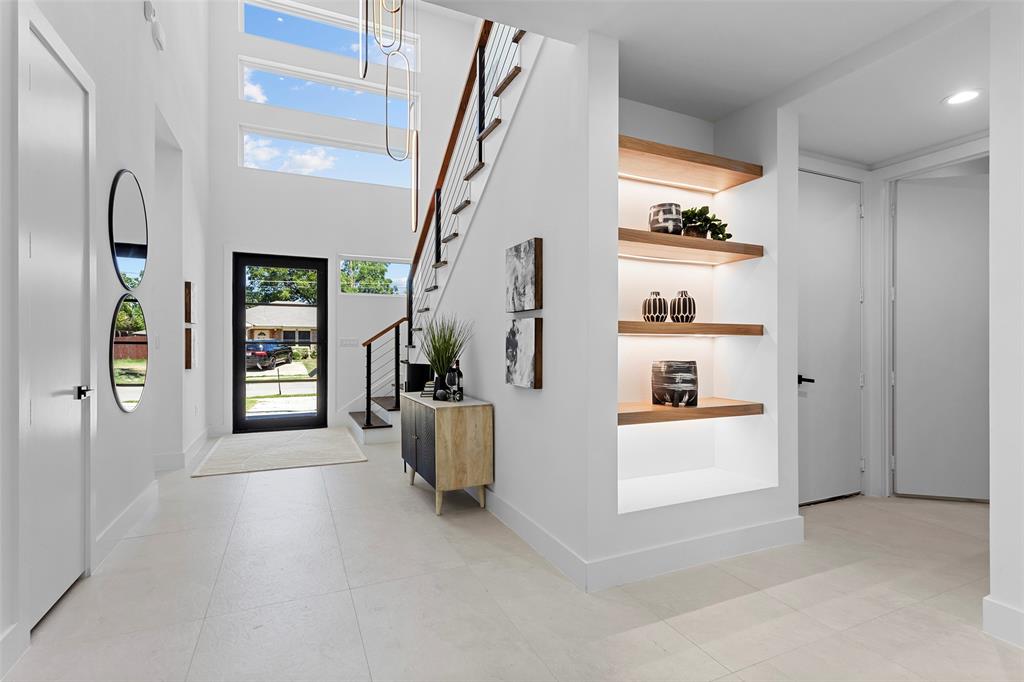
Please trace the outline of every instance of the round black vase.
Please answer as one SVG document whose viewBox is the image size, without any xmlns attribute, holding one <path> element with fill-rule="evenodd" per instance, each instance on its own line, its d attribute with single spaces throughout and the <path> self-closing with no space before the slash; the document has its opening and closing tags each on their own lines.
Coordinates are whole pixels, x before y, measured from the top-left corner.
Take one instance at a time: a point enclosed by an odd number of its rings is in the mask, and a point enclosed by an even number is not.
<svg viewBox="0 0 1024 682">
<path fill-rule="evenodd" d="M 696 308 L 695 300 L 689 295 L 687 291 L 683 290 L 678 292 L 677 296 L 671 300 L 669 314 L 672 322 L 679 323 L 691 323 L 695 320 Z"/>
<path fill-rule="evenodd" d="M 437 401 L 449 401 L 449 393 L 446 387 L 444 376 L 439 375 L 435 378 L 433 399 Z"/>
</svg>

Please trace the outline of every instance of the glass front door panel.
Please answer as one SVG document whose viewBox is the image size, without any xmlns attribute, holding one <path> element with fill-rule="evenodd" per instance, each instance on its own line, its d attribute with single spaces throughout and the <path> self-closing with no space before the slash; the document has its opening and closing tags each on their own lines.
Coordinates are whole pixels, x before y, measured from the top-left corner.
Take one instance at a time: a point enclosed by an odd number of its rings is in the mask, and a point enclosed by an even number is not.
<svg viewBox="0 0 1024 682">
<path fill-rule="evenodd" d="M 239 357 L 235 361 L 235 431 L 265 430 L 325 425 L 326 380 L 322 373 L 326 349 L 321 326 L 325 318 L 324 275 L 326 266 L 298 267 L 305 260 L 253 255 L 239 264 L 236 257 L 236 309 L 235 330 Z"/>
</svg>

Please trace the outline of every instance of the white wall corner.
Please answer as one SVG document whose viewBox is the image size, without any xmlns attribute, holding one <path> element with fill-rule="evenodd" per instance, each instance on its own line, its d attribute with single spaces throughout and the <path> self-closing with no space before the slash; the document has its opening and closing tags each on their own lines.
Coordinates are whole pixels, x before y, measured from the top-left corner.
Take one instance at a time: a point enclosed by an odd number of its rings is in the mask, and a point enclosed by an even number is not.
<svg viewBox="0 0 1024 682">
<path fill-rule="evenodd" d="M 489 488 L 486 496 L 487 510 L 528 544 L 543 557 L 552 564 L 580 589 L 587 589 L 587 566 L 584 559 L 528 516 L 524 514 Z"/>
<path fill-rule="evenodd" d="M 154 480 L 104 529 L 96 536 L 89 555 L 90 559 L 90 571 L 94 571 L 122 538 L 137 524 L 141 521 L 148 508 L 157 501 L 158 483 Z"/>
<path fill-rule="evenodd" d="M 4 676 L 27 650 L 30 643 L 30 635 L 28 629 L 15 622 L 0 635 L 0 677 Z"/>
<path fill-rule="evenodd" d="M 1019 647 L 1024 647 L 1024 611 L 993 599 L 990 594 L 983 599 L 983 628 L 985 632 L 994 637 Z"/>
<path fill-rule="evenodd" d="M 740 555 L 780 546 L 803 543 L 804 521 L 802 515 L 795 516 L 748 527 L 734 529 L 712 535 L 692 538 L 592 561 L 588 563 L 586 590 L 593 592 Z"/>
</svg>

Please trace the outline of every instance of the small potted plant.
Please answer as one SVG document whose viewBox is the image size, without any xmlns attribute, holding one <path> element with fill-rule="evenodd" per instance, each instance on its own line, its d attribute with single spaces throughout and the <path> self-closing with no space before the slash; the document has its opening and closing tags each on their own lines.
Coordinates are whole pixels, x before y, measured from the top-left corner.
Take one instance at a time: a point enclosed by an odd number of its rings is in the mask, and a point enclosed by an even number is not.
<svg viewBox="0 0 1024 682">
<path fill-rule="evenodd" d="M 686 236 L 705 238 L 709 237 L 716 240 L 725 241 L 733 236 L 725 230 L 729 226 L 711 212 L 708 206 L 690 208 L 682 211 L 683 233 Z"/>
<path fill-rule="evenodd" d="M 436 378 L 434 386 L 434 400 L 449 400 L 448 392 L 445 388 L 445 378 L 450 369 L 453 368 L 472 336 L 472 324 L 465 322 L 459 322 L 455 316 L 440 316 L 429 321 L 424 330 L 423 343 L 425 356 Z"/>
</svg>

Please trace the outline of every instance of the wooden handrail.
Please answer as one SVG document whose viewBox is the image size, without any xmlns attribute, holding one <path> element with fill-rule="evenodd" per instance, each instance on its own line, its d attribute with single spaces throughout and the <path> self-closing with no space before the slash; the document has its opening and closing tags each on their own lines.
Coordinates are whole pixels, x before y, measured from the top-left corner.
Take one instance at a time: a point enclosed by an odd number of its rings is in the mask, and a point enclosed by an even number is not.
<svg viewBox="0 0 1024 682">
<path fill-rule="evenodd" d="M 437 180 L 433 189 L 441 189 L 448 173 L 449 167 L 461 129 L 461 124 L 470 101 L 476 82 L 476 70 L 477 66 L 476 57 L 478 48 L 487 44 L 493 25 L 492 21 L 484 20 L 475 46 L 473 50 L 473 56 L 445 152 L 440 167 Z M 432 198 L 427 208 L 412 261 L 410 277 L 415 276 L 422 253 L 424 248 L 427 234 L 437 208 L 431 191 Z"/>
<path fill-rule="evenodd" d="M 404 315 L 403 317 L 392 323 L 365 341 L 360 344 L 364 347 L 368 346 L 374 341 L 391 331 L 408 320 Z"/>
</svg>

